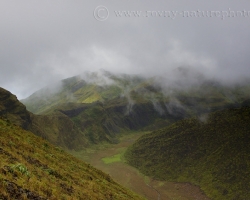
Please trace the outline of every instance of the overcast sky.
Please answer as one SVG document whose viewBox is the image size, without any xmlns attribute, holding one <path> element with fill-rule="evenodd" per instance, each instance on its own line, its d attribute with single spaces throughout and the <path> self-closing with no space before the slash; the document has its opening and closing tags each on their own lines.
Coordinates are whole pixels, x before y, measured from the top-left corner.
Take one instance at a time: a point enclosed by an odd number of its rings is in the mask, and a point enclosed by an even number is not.
<svg viewBox="0 0 250 200">
<path fill-rule="evenodd" d="M 209 0 L 170 0 L 93 0 L 89 1 L 77 0 L 25 0 L 19 1 L 15 0 L 0 0 L 0 86 L 9 90 L 21 99 L 26 97 L 38 89 L 61 79 L 80 74 L 85 71 L 94 71 L 100 69 L 104 69 L 117 73 L 126 73 L 152 75 L 162 75 L 180 66 L 188 66 L 199 70 L 208 76 L 218 78 L 222 80 L 232 80 L 239 79 L 244 76 L 250 77 L 250 0 Z M 120 11 L 126 11 L 126 15 L 130 12 L 130 18 Z M 135 15 L 132 11 L 138 11 Z"/>
</svg>

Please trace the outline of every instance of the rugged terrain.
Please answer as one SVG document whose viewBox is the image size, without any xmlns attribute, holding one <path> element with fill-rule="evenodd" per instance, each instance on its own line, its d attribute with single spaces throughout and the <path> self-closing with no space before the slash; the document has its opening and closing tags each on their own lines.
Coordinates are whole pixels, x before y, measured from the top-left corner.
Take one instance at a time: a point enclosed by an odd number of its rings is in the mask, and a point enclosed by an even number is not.
<svg viewBox="0 0 250 200">
<path fill-rule="evenodd" d="M 135 75 L 115 74 L 104 71 L 93 73 L 87 73 L 66 79 L 44 88 L 36 92 L 20 103 L 14 95 L 0 87 L 0 116 L 7 121 L 2 121 L 3 129 L 16 133 L 14 124 L 39 136 L 49 142 L 62 148 L 67 151 L 77 155 L 81 151 L 93 148 L 93 145 L 119 144 L 121 137 L 132 132 L 145 131 L 153 131 L 152 133 L 144 136 L 129 148 L 125 155 L 128 163 L 136 167 L 142 172 L 154 179 L 183 182 L 190 182 L 201 187 L 211 199 L 245 199 L 248 194 L 249 149 L 247 145 L 249 138 L 248 134 L 250 86 L 248 80 L 232 85 L 226 85 L 213 80 L 208 80 L 200 74 L 196 74 L 186 69 L 180 68 L 176 71 L 178 80 L 171 80 L 171 77 L 157 77 L 147 78 Z M 15 156 L 11 154 L 11 145 L 3 143 L 6 147 L 3 152 L 7 152 L 6 156 L 12 156 L 2 168 L 8 179 L 15 168 L 27 169 L 34 166 L 29 166 L 25 149 L 22 154 L 16 152 Z M 15 141 L 21 141 L 20 148 L 25 138 L 19 138 Z M 48 162 L 34 158 L 39 163 Z M 11 180 L 4 178 L 8 182 L 20 184 Z M 22 155 L 16 159 L 11 162 L 11 158 Z M 47 196 L 51 194 L 41 193 L 42 197 Z M 4 127 L 14 127 L 13 131 Z M 2 181 L 3 189 L 6 182 Z M 54 191 L 59 191 L 56 185 Z M 29 188 L 24 191 L 29 191 L 33 188 Z M 15 188 L 24 187 L 19 185 Z"/>
<path fill-rule="evenodd" d="M 88 199 L 143 199 L 125 188 L 114 182 L 110 176 L 84 162 L 79 160 L 43 139 L 24 129 L 33 129 L 36 124 L 40 125 L 42 123 L 33 121 L 36 116 L 26 110 L 25 106 L 18 101 L 14 95 L 4 89 L 0 88 L 0 143 L 0 199 L 6 200 L 9 199 Z M 56 129 L 57 125 L 53 120 L 47 119 L 43 124 L 47 123 L 47 127 Z M 69 136 L 73 133 L 71 130 L 72 126 L 58 117 L 62 121 L 57 123 L 64 123 Z M 73 138 L 65 138 L 69 143 L 75 139 L 73 134 Z M 39 129 L 46 132 L 46 126 L 44 127 L 35 127 Z M 54 135 L 60 130 L 55 130 Z M 46 119 L 41 117 L 39 120 Z"/>
<path fill-rule="evenodd" d="M 103 142 L 115 143 L 119 142 L 119 134 L 130 131 L 147 130 L 157 130 L 179 120 L 193 116 L 198 116 L 205 113 L 230 107 L 238 107 L 245 99 L 249 98 L 250 93 L 249 84 L 245 83 L 231 86 L 221 84 L 213 80 L 208 80 L 200 75 L 186 69 L 180 68 L 177 72 L 181 81 L 168 80 L 171 78 L 165 78 L 157 77 L 147 78 L 136 75 L 116 74 L 112 74 L 106 71 L 101 71 L 93 73 L 87 73 L 66 79 L 44 88 L 36 92 L 22 102 L 26 105 L 28 110 L 38 115 L 32 117 L 32 121 L 38 128 L 40 123 L 44 129 L 32 129 L 32 131 L 46 138 L 54 144 L 62 146 L 70 149 L 79 149 Z"/>
</svg>

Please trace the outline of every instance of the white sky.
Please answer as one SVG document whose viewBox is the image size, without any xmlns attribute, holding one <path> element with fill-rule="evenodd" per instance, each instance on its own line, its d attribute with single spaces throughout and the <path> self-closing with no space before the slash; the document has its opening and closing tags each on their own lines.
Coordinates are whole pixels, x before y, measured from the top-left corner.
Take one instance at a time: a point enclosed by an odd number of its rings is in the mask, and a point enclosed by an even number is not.
<svg viewBox="0 0 250 200">
<path fill-rule="evenodd" d="M 215 77 L 221 80 L 233 80 L 250 76 L 250 39 L 250 0 L 222 0 L 218 1 L 192 0 L 153 0 L 94 0 L 90 1 L 74 0 L 70 1 L 66 0 L 36 0 L 24 0 L 20 1 L 8 0 L 1 0 L 0 5 L 0 86 L 9 90 L 21 99 L 26 97 L 35 91 L 58 80 L 80 74 L 85 71 L 94 71 L 101 68 L 112 72 L 121 73 L 144 74 L 150 76 L 164 74 L 179 66 L 189 66 L 198 70 L 211 77 Z M 135 17 L 132 12 L 131 17 L 116 16 L 118 11 L 138 11 L 141 17 Z M 202 16 L 202 11 L 208 11 L 208 16 Z M 94 11 L 99 5 L 105 6 L 98 10 Z M 240 11 L 246 16 L 240 16 L 240 12 L 236 13 L 233 11 Z M 108 8 L 108 18 L 103 21 L 98 21 L 106 18 Z M 176 13 L 170 16 L 169 13 Z"/>
</svg>

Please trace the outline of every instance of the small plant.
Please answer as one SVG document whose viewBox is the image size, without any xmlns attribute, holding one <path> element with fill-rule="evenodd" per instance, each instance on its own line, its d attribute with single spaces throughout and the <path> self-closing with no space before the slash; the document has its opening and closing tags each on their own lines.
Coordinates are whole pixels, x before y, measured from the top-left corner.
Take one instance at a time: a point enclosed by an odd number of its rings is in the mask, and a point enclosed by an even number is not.
<svg viewBox="0 0 250 200">
<path fill-rule="evenodd" d="M 55 147 L 56 150 L 60 152 L 63 152 L 63 149 L 59 147 Z"/>
<path fill-rule="evenodd" d="M 10 140 L 9 143 L 9 144 L 11 147 L 15 145 L 15 143 Z"/>
<path fill-rule="evenodd" d="M 22 164 L 19 163 L 15 165 L 12 165 L 10 169 L 11 169 L 12 172 L 16 171 L 15 170 L 19 171 L 22 175 L 25 175 L 29 177 L 30 175 L 30 174 L 26 166 Z"/>
<path fill-rule="evenodd" d="M 50 146 L 46 143 L 43 144 L 44 149 L 50 148 L 48 147 Z"/>
</svg>

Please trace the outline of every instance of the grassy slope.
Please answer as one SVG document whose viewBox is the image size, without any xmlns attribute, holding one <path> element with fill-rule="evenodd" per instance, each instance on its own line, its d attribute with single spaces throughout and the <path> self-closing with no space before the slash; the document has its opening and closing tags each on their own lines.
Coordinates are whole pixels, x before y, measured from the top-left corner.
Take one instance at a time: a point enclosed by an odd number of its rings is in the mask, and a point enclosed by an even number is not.
<svg viewBox="0 0 250 200">
<path fill-rule="evenodd" d="M 115 183 L 108 175 L 77 159 L 58 148 L 50 144 L 46 141 L 29 132 L 24 130 L 17 126 L 13 125 L 2 119 L 0 119 L 0 190 L 0 199 L 36 199 L 91 199 L 142 199 L 128 190 Z"/>
<path fill-rule="evenodd" d="M 136 77 L 123 78 L 115 77 L 109 77 L 113 83 L 111 84 L 100 83 L 100 80 L 93 78 L 93 81 L 87 82 L 80 76 L 77 76 L 65 79 L 55 85 L 51 85 L 36 92 L 26 99 L 21 101 L 27 106 L 27 109 L 36 114 L 46 113 L 50 112 L 53 107 L 57 105 L 66 103 L 70 102 L 79 103 L 86 103 L 103 102 L 117 98 L 123 95 L 123 89 L 127 88 L 132 89 L 138 82 L 143 81 Z"/>
<path fill-rule="evenodd" d="M 248 199 L 250 195 L 250 148 L 249 144 L 250 140 L 250 107 L 244 107 L 237 109 L 231 109 L 223 111 L 218 111 L 209 115 L 209 118 L 204 117 L 202 122 L 194 118 L 180 121 L 164 129 L 159 130 L 146 135 L 137 140 L 128 150 L 125 155 L 129 164 L 138 168 L 143 173 L 154 177 L 158 179 L 165 180 L 187 182 L 191 182 L 200 186 L 205 193 L 213 199 L 222 200 L 233 200 Z"/>
<path fill-rule="evenodd" d="M 165 87 L 159 85 L 158 78 L 143 78 L 139 76 L 129 75 L 115 75 L 105 74 L 100 78 L 96 79 L 90 75 L 89 79 L 94 78 L 91 82 L 84 81 L 84 77 L 77 76 L 62 80 L 62 81 L 42 89 L 36 92 L 26 99 L 21 101 L 26 105 L 28 110 L 36 114 L 44 114 L 51 113 L 59 104 L 63 105 L 70 102 L 78 104 L 89 104 L 97 102 L 108 103 L 118 99 L 127 104 L 129 100 L 133 104 L 138 104 L 148 102 L 154 103 L 155 106 L 162 107 L 164 110 L 164 106 L 158 104 L 161 102 L 169 103 L 170 102 L 174 103 L 179 102 L 185 106 L 189 112 L 193 112 L 194 108 L 206 110 L 224 106 L 228 104 L 241 102 L 245 97 L 250 95 L 249 90 L 249 82 L 238 86 L 224 86 L 214 81 L 201 81 L 195 85 L 189 86 L 188 84 L 180 83 L 173 83 L 168 85 L 167 82 Z M 110 83 L 103 82 L 98 79 L 108 79 Z"/>
<path fill-rule="evenodd" d="M 106 141 L 114 143 L 118 140 L 116 136 L 118 133 L 127 132 L 133 130 L 137 130 L 141 129 L 150 124 L 154 124 L 157 118 L 163 121 L 162 123 L 166 125 L 169 122 L 165 120 L 167 116 L 160 116 L 154 109 L 151 103 L 145 103 L 137 105 L 134 105 L 132 110 L 127 115 L 126 113 L 128 109 L 127 104 L 121 101 L 113 101 L 108 104 L 96 104 L 88 108 L 77 115 L 71 118 L 74 122 L 87 137 L 90 142 L 97 143 L 101 141 Z"/>
<path fill-rule="evenodd" d="M 220 109 L 233 103 L 215 89 L 210 88 L 211 92 L 206 88 L 207 95 L 200 94 L 200 90 L 190 91 L 186 93 L 178 92 L 179 105 L 174 103 L 171 103 L 169 99 L 164 99 L 163 95 L 153 87 L 149 89 L 149 84 L 141 85 L 135 90 L 131 91 L 130 96 L 134 102 L 131 106 L 125 97 L 121 97 L 103 102 L 97 102 L 89 104 L 75 103 L 71 103 L 59 104 L 50 109 L 50 112 L 58 111 L 68 116 L 69 120 L 73 121 L 76 127 L 80 130 L 90 143 L 99 143 L 103 141 L 107 141 L 113 143 L 117 141 L 116 133 L 126 132 L 132 130 L 155 130 L 164 127 L 169 124 L 186 117 L 208 112 L 211 110 L 215 110 Z M 155 90 L 157 91 L 153 93 L 155 95 L 154 100 L 149 100 L 153 92 L 147 92 Z M 149 90 L 145 91 L 145 87 Z"/>
<path fill-rule="evenodd" d="M 156 200 L 160 192 L 161 196 L 161 200 L 171 199 L 172 200 L 188 200 L 186 199 L 208 200 L 199 188 L 192 185 L 188 183 L 178 183 L 161 181 L 157 181 L 145 176 L 136 169 L 136 168 L 129 166 L 124 158 L 124 154 L 129 146 L 134 143 L 136 139 L 143 135 L 148 133 L 138 132 L 136 133 L 132 133 L 124 134 L 120 139 L 121 142 L 118 144 L 112 144 L 98 145 L 92 146 L 87 150 L 79 152 L 72 152 L 76 157 L 82 159 L 87 162 L 107 173 L 119 183 L 144 196 L 148 199 Z M 154 190 L 156 189 L 159 193 Z"/>
<path fill-rule="evenodd" d="M 59 112 L 57 112 L 50 115 L 35 115 L 31 114 L 31 118 L 32 122 L 28 127 L 28 130 L 41 137 L 47 140 L 53 144 L 64 148 L 65 149 L 76 149 L 74 150 L 81 149 L 89 144 L 88 143 L 87 139 L 85 136 L 78 128 L 70 118 L 63 114 Z"/>
</svg>

